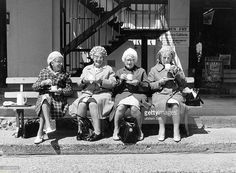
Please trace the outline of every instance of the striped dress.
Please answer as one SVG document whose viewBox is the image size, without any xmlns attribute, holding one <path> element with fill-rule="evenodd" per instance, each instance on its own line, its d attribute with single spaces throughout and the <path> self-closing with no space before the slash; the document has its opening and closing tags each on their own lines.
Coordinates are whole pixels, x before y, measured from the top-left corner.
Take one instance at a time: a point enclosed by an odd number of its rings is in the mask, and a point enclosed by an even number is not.
<svg viewBox="0 0 236 173">
<path fill-rule="evenodd" d="M 64 116 L 64 115 L 68 109 L 67 99 L 67 95 L 68 96 L 72 95 L 72 82 L 68 73 L 64 72 L 60 72 L 56 73 L 49 67 L 42 69 L 39 74 L 38 80 L 34 83 L 32 87 L 33 89 L 34 90 L 39 92 L 39 96 L 36 103 L 36 107 L 35 110 L 37 115 L 39 116 L 41 112 L 42 108 L 42 103 L 43 103 L 45 99 L 50 105 L 50 112 L 51 118 L 58 118 Z M 49 93 L 50 86 L 41 86 L 41 82 L 47 79 L 51 79 L 52 81 L 52 85 L 56 85 L 59 87 L 57 88 L 62 88 L 62 93 L 59 95 L 54 94 L 56 93 L 50 92 Z"/>
</svg>

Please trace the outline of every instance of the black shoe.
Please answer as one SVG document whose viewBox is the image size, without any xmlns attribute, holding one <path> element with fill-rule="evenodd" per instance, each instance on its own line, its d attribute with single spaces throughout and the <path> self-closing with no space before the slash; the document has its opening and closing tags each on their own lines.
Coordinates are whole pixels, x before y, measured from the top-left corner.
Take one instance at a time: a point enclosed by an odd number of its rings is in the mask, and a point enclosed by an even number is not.
<svg viewBox="0 0 236 173">
<path fill-rule="evenodd" d="M 78 140 L 83 140 L 82 134 L 83 135 L 81 132 L 78 132 L 76 138 L 76 140 L 80 141 Z"/>
<path fill-rule="evenodd" d="M 96 141 L 102 139 L 102 134 L 96 135 L 98 134 L 93 133 L 89 139 L 89 141 Z"/>
</svg>

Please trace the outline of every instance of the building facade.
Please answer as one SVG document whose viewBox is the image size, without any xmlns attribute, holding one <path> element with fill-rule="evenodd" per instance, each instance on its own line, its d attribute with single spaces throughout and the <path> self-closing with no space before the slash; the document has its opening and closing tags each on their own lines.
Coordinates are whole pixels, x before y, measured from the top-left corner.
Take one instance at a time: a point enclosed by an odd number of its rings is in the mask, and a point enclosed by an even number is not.
<svg viewBox="0 0 236 173">
<path fill-rule="evenodd" d="M 192 75 L 191 71 L 195 66 L 195 50 L 196 40 L 201 33 L 202 35 L 204 56 L 217 56 L 220 54 L 231 54 L 231 68 L 236 67 L 236 62 L 233 57 L 235 57 L 236 51 L 234 44 L 236 40 L 236 31 L 233 24 L 229 24 L 235 19 L 235 5 L 225 0 L 219 0 L 215 1 L 207 0 L 161 0 L 158 2 L 166 7 L 165 14 L 154 12 L 160 10 L 162 6 L 151 7 L 150 0 L 142 1 L 142 4 L 135 4 L 133 0 L 128 7 L 121 8 L 114 14 L 122 24 L 124 29 L 127 26 L 141 29 L 148 29 L 143 27 L 146 23 L 140 21 L 147 21 L 151 19 L 153 14 L 155 23 L 146 24 L 153 28 L 165 25 L 159 35 L 148 36 L 143 39 L 136 37 L 127 39 L 114 50 L 109 53 L 108 62 L 116 70 L 123 66 L 121 60 L 122 54 L 127 47 L 133 47 L 137 50 L 139 57 L 139 65 L 144 67 L 148 72 L 156 62 L 155 56 L 159 49 L 164 45 L 170 45 L 174 48 L 186 75 Z M 6 19 L 6 29 L 1 28 L 1 34 L 5 32 L 6 40 L 1 35 L 1 50 L 1 67 L 6 67 L 1 69 L 2 73 L 1 80 L 2 84 L 5 77 L 30 76 L 37 76 L 40 70 L 47 65 L 46 60 L 49 53 L 54 50 L 64 51 L 64 49 L 67 46 L 83 32 L 81 31 L 82 21 L 78 22 L 79 17 L 87 20 L 84 24 L 83 29 L 89 28 L 86 24 L 91 19 L 94 23 L 104 17 L 96 14 L 83 3 L 83 0 L 77 1 L 70 0 L 66 1 L 50 0 L 0 0 L 2 9 L 5 6 Z M 108 41 L 119 34 L 110 24 L 111 18 L 98 28 L 93 35 L 87 40 L 93 40 L 89 42 L 84 41 L 80 45 L 76 45 L 76 49 L 82 48 L 85 52 L 65 53 L 67 69 L 73 74 L 79 68 L 83 57 L 90 48 L 95 45 L 104 45 L 109 44 Z M 107 11 L 111 11 L 120 4 L 112 0 L 103 0 L 101 5 Z M 203 14 L 212 8 L 216 11 L 212 22 L 204 20 Z M 78 64 L 79 65 L 69 67 L 70 63 Z M 74 19 L 76 20 L 78 27 L 73 24 Z M 73 17 L 74 14 L 80 14 L 80 16 Z M 132 23 L 132 13 L 135 17 Z M 64 16 L 65 26 L 62 26 Z M 137 25 L 137 23 L 142 23 L 142 27 Z M 4 17 L 2 17 L 0 22 L 4 21 Z M 160 19 L 154 18 L 159 15 Z M 74 2 L 77 4 L 75 8 Z M 0 16 L 4 16 L 3 12 Z M 227 16 L 226 20 L 223 16 Z M 148 13 L 145 18 L 145 13 Z"/>
</svg>

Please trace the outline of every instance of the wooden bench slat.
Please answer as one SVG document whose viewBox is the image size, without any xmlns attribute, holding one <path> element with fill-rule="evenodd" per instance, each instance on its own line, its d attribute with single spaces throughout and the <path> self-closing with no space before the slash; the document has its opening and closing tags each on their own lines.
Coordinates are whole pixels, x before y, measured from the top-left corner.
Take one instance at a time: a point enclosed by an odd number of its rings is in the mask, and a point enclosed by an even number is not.
<svg viewBox="0 0 236 173">
<path fill-rule="evenodd" d="M 6 84 L 31 84 L 35 83 L 38 78 L 36 77 L 9 77 L 7 78 L 6 79 Z"/>
<path fill-rule="evenodd" d="M 6 83 L 9 84 L 31 84 L 35 83 L 38 78 L 36 77 L 9 77 L 6 79 Z M 186 77 L 187 83 L 194 83 L 194 77 Z M 77 83 L 79 81 L 79 77 L 71 77 L 72 83 Z"/>
<path fill-rule="evenodd" d="M 32 84 L 36 82 L 38 78 L 36 77 L 9 77 L 6 79 L 6 83 L 9 84 Z M 79 81 L 79 77 L 71 77 L 72 83 L 77 83 Z"/>
<path fill-rule="evenodd" d="M 22 92 L 24 96 L 26 96 L 28 98 L 38 98 L 39 93 L 38 92 L 30 91 L 25 91 L 23 92 Z M 5 98 L 16 98 L 17 97 L 17 93 L 20 93 L 18 92 L 5 92 L 4 95 Z"/>
<path fill-rule="evenodd" d="M 9 77 L 6 79 L 6 83 L 9 84 L 32 84 L 39 78 L 35 77 Z M 186 77 L 187 83 L 194 83 L 194 77 Z M 71 77 L 72 83 L 77 83 L 79 79 L 79 77 Z"/>
</svg>

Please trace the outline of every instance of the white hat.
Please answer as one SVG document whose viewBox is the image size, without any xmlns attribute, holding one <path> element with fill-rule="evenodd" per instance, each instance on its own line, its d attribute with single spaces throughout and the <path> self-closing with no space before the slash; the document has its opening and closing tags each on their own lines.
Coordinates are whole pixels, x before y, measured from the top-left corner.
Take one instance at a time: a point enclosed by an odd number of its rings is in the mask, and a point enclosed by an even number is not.
<svg viewBox="0 0 236 173">
<path fill-rule="evenodd" d="M 54 51 L 52 52 L 48 55 L 47 62 L 49 66 L 50 64 L 55 58 L 60 57 L 63 59 L 63 57 L 61 53 L 57 51 Z"/>
<path fill-rule="evenodd" d="M 136 63 L 138 59 L 137 51 L 136 50 L 132 48 L 127 48 L 129 49 L 125 50 L 124 54 L 123 52 L 122 61 L 124 62 L 126 57 L 129 55 L 133 56 L 133 57 Z"/>
</svg>

